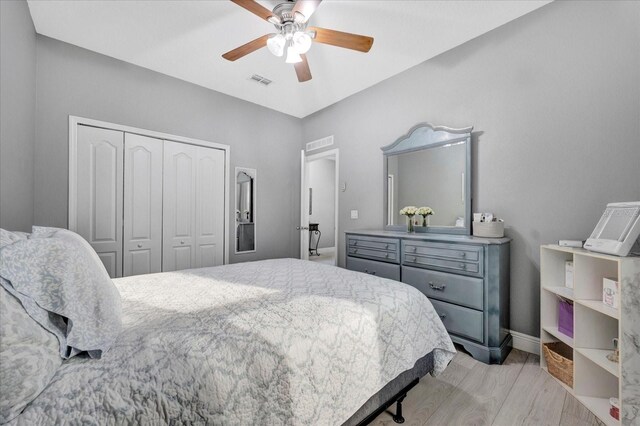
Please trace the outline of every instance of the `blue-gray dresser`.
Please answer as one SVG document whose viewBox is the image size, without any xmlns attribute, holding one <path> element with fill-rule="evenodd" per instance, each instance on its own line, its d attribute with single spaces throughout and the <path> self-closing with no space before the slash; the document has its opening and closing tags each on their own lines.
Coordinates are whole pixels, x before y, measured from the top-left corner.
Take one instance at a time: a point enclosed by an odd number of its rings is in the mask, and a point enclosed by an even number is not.
<svg viewBox="0 0 640 426">
<path fill-rule="evenodd" d="M 346 233 L 346 265 L 348 269 L 395 280 L 414 286 L 429 298 L 451 336 L 453 341 L 460 344 L 475 358 L 486 363 L 502 363 L 511 349 L 512 339 L 509 330 L 509 273 L 510 238 L 482 238 L 470 236 L 422 233 L 408 233 L 392 231 L 352 231 Z"/>
</svg>

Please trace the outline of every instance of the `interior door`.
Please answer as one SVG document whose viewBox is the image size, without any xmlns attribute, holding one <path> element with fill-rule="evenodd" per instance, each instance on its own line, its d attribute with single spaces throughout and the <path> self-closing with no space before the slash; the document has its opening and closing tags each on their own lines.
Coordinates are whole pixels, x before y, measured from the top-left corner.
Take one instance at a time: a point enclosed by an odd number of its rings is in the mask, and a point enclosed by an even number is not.
<svg viewBox="0 0 640 426">
<path fill-rule="evenodd" d="M 123 150 L 124 136 L 123 132 L 80 125 L 77 130 L 77 167 L 76 171 L 77 191 L 77 221 L 75 231 L 89 242 L 104 264 L 107 271 L 112 278 L 122 276 L 122 247 L 123 239 L 122 232 L 123 202 Z"/>
<path fill-rule="evenodd" d="M 123 268 L 125 276 L 162 272 L 162 207 L 163 141 L 161 140 L 134 134 L 126 133 L 124 144 L 124 244 Z"/>
<path fill-rule="evenodd" d="M 300 225 L 296 227 L 300 232 L 300 259 L 307 260 L 309 259 L 309 197 L 308 171 L 306 165 L 306 159 L 305 152 L 303 149 L 301 152 L 301 204 Z"/>
<path fill-rule="evenodd" d="M 198 156 L 198 147 L 191 145 L 168 141 L 164 141 L 163 201 L 163 258 L 162 267 L 163 271 L 172 271 L 196 267 L 196 184 Z"/>
<path fill-rule="evenodd" d="M 196 262 L 195 267 L 204 267 L 220 265 L 224 263 L 224 220 L 225 206 L 224 202 L 225 178 L 225 154 L 223 150 L 203 147 L 198 147 L 197 151 L 196 208 L 195 247 L 196 253 Z"/>
</svg>

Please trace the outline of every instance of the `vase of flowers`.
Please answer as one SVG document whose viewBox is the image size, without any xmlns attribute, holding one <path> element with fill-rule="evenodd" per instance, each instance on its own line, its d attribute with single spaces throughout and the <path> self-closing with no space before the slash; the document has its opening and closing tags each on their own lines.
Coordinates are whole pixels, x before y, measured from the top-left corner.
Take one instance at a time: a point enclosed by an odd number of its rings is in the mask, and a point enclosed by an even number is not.
<svg viewBox="0 0 640 426">
<path fill-rule="evenodd" d="M 417 213 L 418 209 L 414 206 L 406 206 L 400 210 L 400 214 L 408 217 L 408 227 L 407 231 L 408 233 L 412 233 L 414 232 L 414 228 L 413 217 Z"/>
<path fill-rule="evenodd" d="M 423 218 L 423 222 L 422 226 L 426 227 L 430 224 L 428 222 L 429 216 L 430 216 L 434 214 L 434 212 L 432 208 L 425 206 L 418 208 L 416 213 L 422 216 Z"/>
</svg>

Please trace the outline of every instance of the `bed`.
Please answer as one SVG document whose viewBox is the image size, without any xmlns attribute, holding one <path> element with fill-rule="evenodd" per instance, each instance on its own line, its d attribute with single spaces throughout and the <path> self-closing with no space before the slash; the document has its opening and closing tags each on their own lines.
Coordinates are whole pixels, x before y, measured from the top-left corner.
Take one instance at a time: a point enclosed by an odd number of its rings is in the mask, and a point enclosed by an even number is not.
<svg viewBox="0 0 640 426">
<path fill-rule="evenodd" d="M 142 424 L 357 424 L 371 420 L 371 415 L 403 396 L 426 373 L 437 375 L 445 369 L 455 352 L 452 342 L 428 299 L 414 288 L 401 283 L 331 266 L 293 259 L 277 259 L 116 279 L 112 281 L 120 295 L 122 306 L 122 328 L 112 345 L 96 359 L 81 352 L 61 363 L 46 386 L 9 424 L 56 424 L 60 423 L 117 424 L 133 423 Z"/>
</svg>

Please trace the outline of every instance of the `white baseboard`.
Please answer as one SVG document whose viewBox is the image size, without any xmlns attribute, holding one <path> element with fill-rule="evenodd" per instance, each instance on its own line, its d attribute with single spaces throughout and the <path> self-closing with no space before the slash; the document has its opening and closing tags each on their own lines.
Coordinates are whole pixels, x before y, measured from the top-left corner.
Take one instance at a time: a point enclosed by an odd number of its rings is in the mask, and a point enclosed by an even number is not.
<svg viewBox="0 0 640 426">
<path fill-rule="evenodd" d="M 513 348 L 537 355 L 540 355 L 540 339 L 536 337 L 531 336 L 511 330 L 510 332 L 512 336 L 513 340 Z"/>
</svg>

